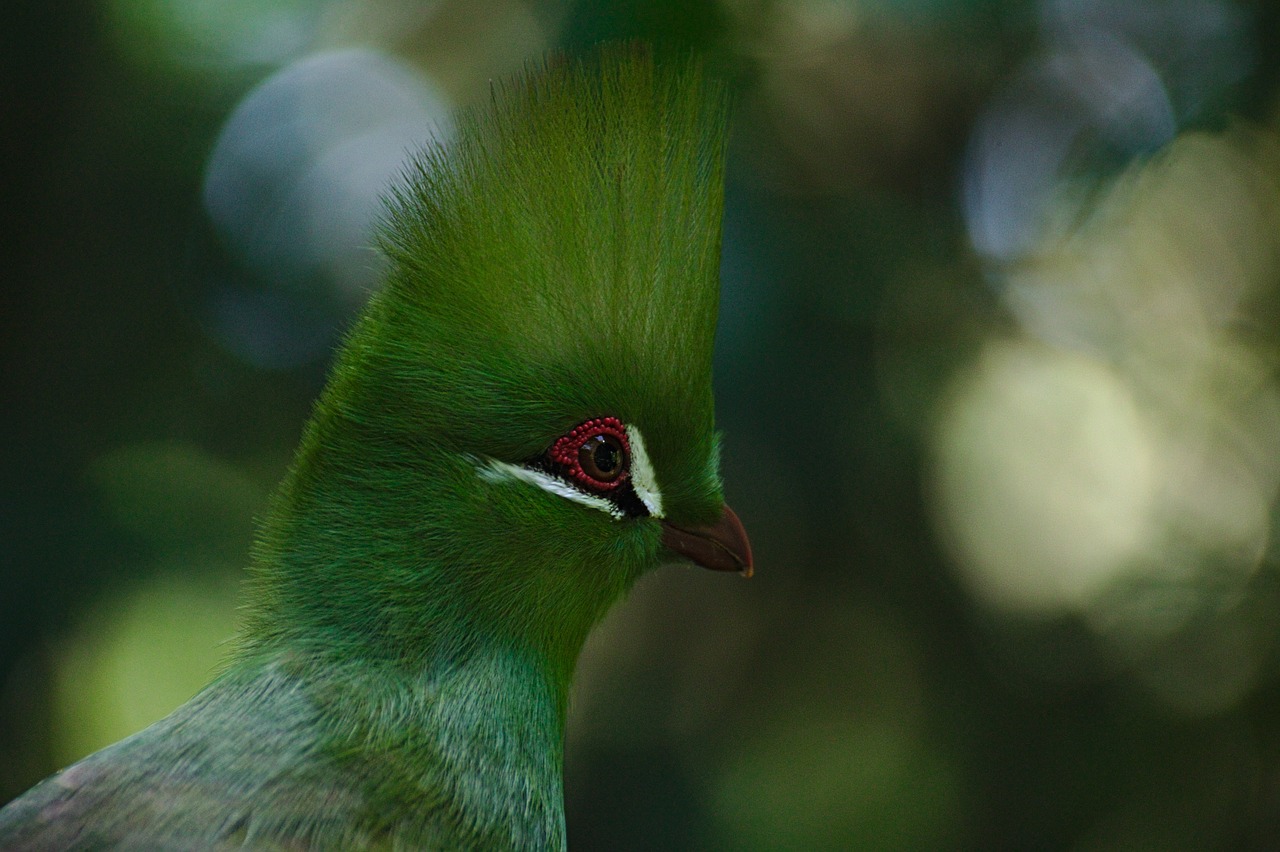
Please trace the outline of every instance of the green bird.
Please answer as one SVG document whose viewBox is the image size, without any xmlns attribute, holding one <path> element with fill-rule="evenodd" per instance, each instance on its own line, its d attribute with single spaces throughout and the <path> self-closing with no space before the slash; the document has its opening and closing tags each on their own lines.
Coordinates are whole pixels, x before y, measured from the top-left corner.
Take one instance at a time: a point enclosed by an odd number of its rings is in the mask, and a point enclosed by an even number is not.
<svg viewBox="0 0 1280 852">
<path fill-rule="evenodd" d="M 578 654 L 591 628 L 639 577 L 667 561 L 751 574 L 747 534 L 722 497 L 711 376 L 722 218 L 726 95 L 693 61 L 657 62 L 644 49 L 613 47 L 582 61 L 554 59 L 494 89 L 485 107 L 462 116 L 455 141 L 417 156 L 390 198 L 378 241 L 389 260 L 385 281 L 347 338 L 257 540 L 237 645 L 225 672 L 170 716 L 47 779 L 0 811 L 0 849 L 155 849 L 564 848 L 562 769 L 567 694 Z"/>
</svg>

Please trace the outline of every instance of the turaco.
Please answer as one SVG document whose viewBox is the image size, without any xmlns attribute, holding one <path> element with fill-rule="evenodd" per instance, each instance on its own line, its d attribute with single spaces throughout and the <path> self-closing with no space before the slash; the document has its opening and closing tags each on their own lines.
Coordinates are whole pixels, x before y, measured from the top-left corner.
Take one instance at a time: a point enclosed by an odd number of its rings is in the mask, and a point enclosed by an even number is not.
<svg viewBox="0 0 1280 852">
<path fill-rule="evenodd" d="M 567 693 L 577 656 L 591 628 L 640 576 L 667 561 L 751 574 L 747 534 L 722 497 L 710 373 L 718 297 L 726 97 L 691 61 L 662 62 L 630 46 L 605 48 L 581 62 L 555 58 L 494 89 L 483 107 L 461 116 L 455 140 L 418 156 L 391 195 L 378 242 L 389 260 L 386 280 L 346 340 L 258 538 L 235 652 L 222 675 L 170 716 L 52 776 L 0 811 L 1 849 L 163 849 L 562 848 L 565 844 L 561 761 Z"/>
</svg>

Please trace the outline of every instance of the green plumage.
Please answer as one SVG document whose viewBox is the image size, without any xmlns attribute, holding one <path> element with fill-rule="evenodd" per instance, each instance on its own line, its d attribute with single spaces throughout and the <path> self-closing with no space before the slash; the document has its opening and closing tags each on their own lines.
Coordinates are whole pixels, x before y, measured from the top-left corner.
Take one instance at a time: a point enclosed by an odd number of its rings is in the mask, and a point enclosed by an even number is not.
<svg viewBox="0 0 1280 852">
<path fill-rule="evenodd" d="M 610 49 L 584 64 L 557 61 L 493 90 L 491 103 L 462 117 L 455 142 L 418 157 L 392 199 L 379 242 L 390 260 L 389 276 L 346 342 L 259 539 L 237 652 L 227 672 L 168 719 L 45 782 L 0 812 L 0 848 L 151 846 L 542 848 L 564 845 L 561 761 L 566 694 L 576 658 L 590 628 L 641 574 L 670 558 L 658 517 L 615 517 L 520 481 L 484 475 L 489 464 L 523 465 L 584 419 L 612 415 L 642 433 L 667 518 L 691 526 L 713 523 L 722 511 L 711 388 L 711 353 L 717 306 L 725 95 L 690 62 L 657 68 L 644 50 Z"/>
</svg>

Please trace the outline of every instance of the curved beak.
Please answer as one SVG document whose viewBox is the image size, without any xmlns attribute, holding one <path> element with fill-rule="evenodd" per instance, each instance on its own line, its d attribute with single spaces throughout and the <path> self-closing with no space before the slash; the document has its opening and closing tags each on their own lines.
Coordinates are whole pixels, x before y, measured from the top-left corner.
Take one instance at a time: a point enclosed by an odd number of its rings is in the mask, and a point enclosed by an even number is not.
<svg viewBox="0 0 1280 852">
<path fill-rule="evenodd" d="M 744 527 L 735 513 L 725 504 L 721 518 L 712 525 L 697 527 L 682 527 L 663 520 L 662 545 L 709 570 L 737 572 L 747 578 L 753 574 L 753 563 L 750 543 Z"/>
</svg>

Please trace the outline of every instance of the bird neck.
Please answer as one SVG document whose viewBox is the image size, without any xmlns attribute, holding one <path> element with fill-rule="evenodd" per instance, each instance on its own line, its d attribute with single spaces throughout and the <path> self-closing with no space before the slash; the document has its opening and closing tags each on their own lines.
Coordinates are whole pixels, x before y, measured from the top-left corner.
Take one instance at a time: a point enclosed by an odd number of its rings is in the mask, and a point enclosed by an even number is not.
<svg viewBox="0 0 1280 852">
<path fill-rule="evenodd" d="M 483 826 L 482 836 L 501 841 L 509 838 L 514 848 L 560 848 L 565 842 L 562 781 L 564 718 L 568 682 L 555 676 L 530 655 L 492 647 L 472 655 L 470 659 L 440 671 L 426 673 L 421 688 L 432 697 L 425 727 L 432 751 L 440 759 L 458 811 Z"/>
<path fill-rule="evenodd" d="M 567 686 L 535 655 L 496 643 L 475 647 L 454 659 L 439 658 L 413 671 L 363 661 L 335 665 L 305 652 L 285 651 L 262 662 L 292 673 L 318 710 L 317 744 L 336 761 L 336 769 L 364 788 L 369 813 L 400 847 L 423 848 L 459 845 L 470 848 L 563 848 L 565 844 L 562 773 L 564 717 Z"/>
</svg>

